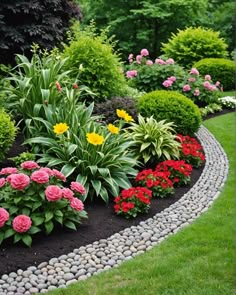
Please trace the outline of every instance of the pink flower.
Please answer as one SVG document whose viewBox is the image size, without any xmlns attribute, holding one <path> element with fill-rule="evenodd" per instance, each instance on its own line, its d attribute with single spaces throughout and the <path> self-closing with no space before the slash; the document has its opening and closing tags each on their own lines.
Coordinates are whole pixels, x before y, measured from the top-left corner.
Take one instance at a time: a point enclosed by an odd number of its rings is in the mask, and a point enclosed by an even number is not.
<svg viewBox="0 0 236 295">
<path fill-rule="evenodd" d="M 190 72 L 190 74 L 197 75 L 199 75 L 199 73 L 197 69 L 196 68 L 192 68 Z"/>
<path fill-rule="evenodd" d="M 46 188 L 45 193 L 46 199 L 49 201 L 57 201 L 61 199 L 62 197 L 62 191 L 60 187 L 56 185 L 50 185 Z"/>
<path fill-rule="evenodd" d="M 25 188 L 30 184 L 30 180 L 29 176 L 23 173 L 18 173 L 20 174 L 11 174 L 9 178 L 10 185 L 15 189 L 19 190 L 23 190 Z M 8 177 L 7 180 L 8 182 Z"/>
<path fill-rule="evenodd" d="M 52 169 L 53 176 L 54 176 L 63 181 L 64 183 L 66 181 L 66 177 L 63 175 L 65 174 L 63 174 L 59 171 L 56 169 Z"/>
<path fill-rule="evenodd" d="M 41 184 L 47 183 L 49 181 L 49 177 L 48 173 L 42 170 L 37 170 L 39 171 L 34 171 L 31 176 L 31 180 L 33 180 L 33 181 L 38 183 Z"/>
<path fill-rule="evenodd" d="M 216 88 L 217 87 L 221 84 L 220 83 L 218 80 L 215 84 Z"/>
<path fill-rule="evenodd" d="M 13 227 L 13 228 L 16 232 L 21 233 L 27 232 L 30 228 L 32 223 L 31 218 L 25 215 L 18 215 L 18 216 L 14 218 L 12 223 Z"/>
<path fill-rule="evenodd" d="M 183 86 L 183 91 L 186 92 L 191 90 L 191 89 L 190 85 L 187 84 Z"/>
<path fill-rule="evenodd" d="M 153 62 L 151 60 L 147 60 L 146 63 L 146 65 L 153 65 Z"/>
<path fill-rule="evenodd" d="M 50 168 L 46 167 L 42 167 L 37 171 L 43 171 L 45 172 L 50 176 L 54 175 L 53 174 L 52 170 Z"/>
<path fill-rule="evenodd" d="M 4 186 L 6 182 L 5 178 L 0 178 L 0 188 Z"/>
<path fill-rule="evenodd" d="M 142 59 L 142 55 L 137 55 L 136 57 L 136 61 L 139 65 L 140 64 Z"/>
<path fill-rule="evenodd" d="M 149 54 L 148 50 L 146 49 L 142 49 L 140 53 L 141 53 L 141 56 L 148 56 Z"/>
<path fill-rule="evenodd" d="M 86 191 L 84 187 L 81 183 L 77 182 L 71 182 L 71 185 L 70 186 L 72 190 L 77 192 L 83 195 L 87 192 Z"/>
<path fill-rule="evenodd" d="M 187 80 L 190 82 L 195 82 L 197 80 L 193 77 L 191 77 Z"/>
<path fill-rule="evenodd" d="M 211 80 L 211 76 L 209 75 L 205 75 L 205 80 L 210 81 Z"/>
<path fill-rule="evenodd" d="M 63 197 L 69 200 L 72 200 L 74 196 L 74 192 L 68 188 L 63 188 L 62 191 Z"/>
<path fill-rule="evenodd" d="M 129 54 L 128 59 L 129 60 L 133 59 L 134 55 L 133 54 Z"/>
<path fill-rule="evenodd" d="M 207 81 L 206 80 L 203 84 L 204 87 L 208 89 L 210 88 L 211 84 Z"/>
<path fill-rule="evenodd" d="M 137 71 L 135 70 L 131 70 L 126 72 L 126 77 L 128 78 L 132 78 L 136 76 L 137 76 Z"/>
<path fill-rule="evenodd" d="M 76 198 L 72 198 L 72 200 L 70 200 L 70 206 L 74 209 L 78 211 L 82 211 L 84 209 L 84 205 L 83 205 L 82 201 Z"/>
<path fill-rule="evenodd" d="M 167 79 L 173 82 L 177 81 L 176 80 L 176 77 L 174 76 L 172 76 Z"/>
<path fill-rule="evenodd" d="M 9 174 L 18 173 L 18 172 L 17 168 L 12 167 L 8 167 L 6 168 L 2 168 L 0 172 L 0 174 Z"/>
<path fill-rule="evenodd" d="M 4 208 L 0 208 L 0 227 L 3 227 L 5 225 L 6 221 L 10 220 L 9 219 L 9 214 Z"/>
<path fill-rule="evenodd" d="M 41 168 L 40 167 L 36 162 L 32 161 L 27 161 L 23 162 L 21 165 L 20 164 L 21 168 L 28 170 L 32 170 L 37 168 Z"/>
<path fill-rule="evenodd" d="M 165 65 L 166 63 L 164 60 L 157 58 L 155 61 L 156 65 L 157 64 Z"/>
<path fill-rule="evenodd" d="M 72 86 L 74 89 L 79 89 L 79 86 L 75 83 L 73 83 Z"/>
<path fill-rule="evenodd" d="M 199 88 L 198 90 L 197 88 L 194 92 L 194 96 L 199 96 L 200 94 Z"/>
<path fill-rule="evenodd" d="M 213 91 L 217 90 L 216 86 L 214 85 L 210 85 L 208 89 L 211 91 Z"/>
<path fill-rule="evenodd" d="M 62 89 L 59 82 L 57 81 L 55 84 L 57 88 L 58 91 L 61 92 L 62 92 Z"/>
<path fill-rule="evenodd" d="M 161 84 L 165 87 L 168 88 L 168 87 L 172 86 L 173 82 L 170 80 L 166 80 Z"/>
<path fill-rule="evenodd" d="M 169 64 L 174 64 L 174 59 L 170 58 L 166 60 L 166 63 Z"/>
</svg>

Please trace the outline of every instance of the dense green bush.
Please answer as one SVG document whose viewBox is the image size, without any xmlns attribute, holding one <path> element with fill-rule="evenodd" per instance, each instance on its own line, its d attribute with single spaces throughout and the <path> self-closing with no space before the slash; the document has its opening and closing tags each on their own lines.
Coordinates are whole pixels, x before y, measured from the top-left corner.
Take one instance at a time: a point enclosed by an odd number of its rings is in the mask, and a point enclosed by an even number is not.
<svg viewBox="0 0 236 295">
<path fill-rule="evenodd" d="M 91 27 L 90 31 L 81 31 L 77 29 L 69 45 L 64 47 L 63 57 L 68 59 L 66 63 L 66 69 L 72 71 L 68 74 L 71 78 L 75 79 L 79 77 L 80 82 L 84 85 L 90 88 L 95 95 L 95 98 L 87 96 L 87 101 L 96 100 L 94 101 L 100 102 L 109 97 L 122 94 L 124 88 L 126 83 L 123 75 L 119 56 L 113 51 L 113 46 L 111 40 L 107 39 L 104 32 L 99 35 L 96 35 Z"/>
<path fill-rule="evenodd" d="M 14 63 L 14 54 L 24 53 L 26 56 L 31 55 L 30 50 L 33 43 L 39 44 L 41 48 L 46 48 L 50 49 L 59 44 L 64 39 L 66 30 L 68 30 L 71 18 L 81 19 L 81 13 L 79 7 L 71 1 L 63 0 L 36 0 L 32 1 L 20 0 L 2 0 L 0 7 L 0 33 L 1 37 L 0 42 L 0 62 L 5 64 L 10 63 Z"/>
<path fill-rule="evenodd" d="M 227 57 L 227 45 L 223 39 L 219 37 L 219 32 L 216 32 L 210 29 L 206 29 L 199 27 L 196 28 L 190 27 L 184 30 L 178 30 L 178 34 L 173 34 L 166 44 L 162 44 L 162 49 L 167 56 L 172 58 L 177 61 L 181 65 L 189 67 L 194 63 L 204 58 L 223 58 Z"/>
<path fill-rule="evenodd" d="M 219 58 L 206 58 L 201 60 L 194 64 L 194 67 L 198 69 L 201 73 L 203 75 L 210 74 L 211 76 L 214 81 L 220 81 L 221 85 L 222 85 L 224 90 L 230 90 L 235 89 L 235 82 L 236 66 L 235 62 L 227 59 Z"/>
<path fill-rule="evenodd" d="M 16 133 L 16 128 L 13 121 L 11 119 L 9 115 L 2 109 L 0 109 L 0 162 L 3 160 L 6 155 L 6 154 L 12 145 L 14 141 Z"/>
<path fill-rule="evenodd" d="M 158 90 L 143 95 L 138 102 L 138 111 L 144 116 L 149 118 L 152 114 L 156 120 L 167 120 L 168 122 L 172 122 L 176 125 L 175 129 L 177 133 L 191 135 L 198 130 L 201 122 L 201 116 L 199 108 L 188 98 L 181 94 L 177 92 L 173 91 Z"/>
<path fill-rule="evenodd" d="M 99 103 L 95 104 L 94 109 L 94 114 L 103 116 L 103 120 L 107 123 L 111 123 L 117 120 L 116 108 L 117 109 L 122 109 L 126 111 L 132 116 L 135 121 L 137 120 L 137 101 L 130 97 L 112 97 L 112 98 L 104 102 Z"/>
</svg>

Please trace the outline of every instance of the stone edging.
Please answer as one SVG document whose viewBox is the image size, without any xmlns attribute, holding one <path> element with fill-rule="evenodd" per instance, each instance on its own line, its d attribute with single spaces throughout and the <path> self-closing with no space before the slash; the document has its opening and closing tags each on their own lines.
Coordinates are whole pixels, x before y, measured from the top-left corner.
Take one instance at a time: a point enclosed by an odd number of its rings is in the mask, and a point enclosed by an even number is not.
<svg viewBox="0 0 236 295">
<path fill-rule="evenodd" d="M 87 278 L 93 275 L 117 266 L 122 262 L 130 259 L 135 256 L 143 253 L 164 240 L 170 235 L 175 233 L 196 219 L 201 214 L 207 210 L 218 196 L 227 178 L 228 170 L 228 160 L 224 151 L 221 146 L 214 137 L 205 127 L 201 126 L 197 134 L 196 134 L 202 145 L 206 156 L 206 163 L 203 171 L 200 177 L 193 187 L 176 202 L 164 210 L 153 217 L 141 222 L 136 226 L 132 226 L 121 231 L 111 236 L 107 239 L 102 239 L 86 246 L 83 246 L 66 255 L 62 255 L 57 258 L 53 258 L 46 262 L 41 263 L 37 266 L 28 267 L 26 271 L 20 270 L 2 275 L 0 282 L 0 295 L 28 295 L 40 292 L 44 293 L 48 291 L 59 287 L 64 288 L 70 284 Z"/>
</svg>

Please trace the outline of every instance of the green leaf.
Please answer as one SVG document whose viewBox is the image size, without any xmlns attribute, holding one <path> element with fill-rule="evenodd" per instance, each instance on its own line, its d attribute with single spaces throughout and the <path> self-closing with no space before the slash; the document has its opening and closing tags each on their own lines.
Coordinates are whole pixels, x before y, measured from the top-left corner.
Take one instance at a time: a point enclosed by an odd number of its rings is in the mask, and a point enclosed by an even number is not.
<svg viewBox="0 0 236 295">
<path fill-rule="evenodd" d="M 55 216 L 63 217 L 63 213 L 59 210 L 56 210 L 54 213 Z"/>
<path fill-rule="evenodd" d="M 87 181 L 87 176 L 85 176 L 80 174 L 78 175 L 77 176 L 76 181 L 81 183 L 82 185 L 86 185 L 85 184 Z"/>
<path fill-rule="evenodd" d="M 58 223 L 63 224 L 63 217 L 59 216 L 54 216 L 54 221 L 55 219 Z"/>
<path fill-rule="evenodd" d="M 30 234 L 35 234 L 41 231 L 41 229 L 35 226 L 31 226 L 31 227 L 28 231 L 27 233 Z"/>
<path fill-rule="evenodd" d="M 23 208 L 22 210 L 22 214 L 29 216 L 30 216 L 30 211 L 31 213 L 30 209 L 26 208 Z"/>
<path fill-rule="evenodd" d="M 61 174 L 62 172 L 65 176 L 66 177 L 67 177 L 73 173 L 76 168 L 77 167 L 70 165 L 72 164 L 67 164 L 63 166 L 61 170 Z"/>
<path fill-rule="evenodd" d="M 107 168 L 98 168 L 99 173 L 103 176 L 101 177 L 106 177 L 110 175 L 110 170 Z"/>
<path fill-rule="evenodd" d="M 70 155 L 79 147 L 75 144 L 70 144 L 68 148 L 68 154 Z"/>
<path fill-rule="evenodd" d="M 51 221 L 44 223 L 45 229 L 47 235 L 51 233 L 54 227 L 54 225 L 52 221 Z"/>
<path fill-rule="evenodd" d="M 0 232 L 0 246 L 1 244 L 4 239 L 4 233 L 2 232 Z"/>
<path fill-rule="evenodd" d="M 22 239 L 22 235 L 18 233 L 17 232 L 14 236 L 14 243 L 16 243 Z"/>
<path fill-rule="evenodd" d="M 10 237 L 15 234 L 15 232 L 12 228 L 8 228 L 10 229 L 7 229 L 4 235 L 4 237 L 5 239 Z"/>
<path fill-rule="evenodd" d="M 32 207 L 32 211 L 34 211 L 39 208 L 42 204 L 41 202 L 34 202 Z"/>
<path fill-rule="evenodd" d="M 100 194 L 101 198 L 107 203 L 108 203 L 109 199 L 108 193 L 106 189 L 107 188 L 101 187 Z"/>
<path fill-rule="evenodd" d="M 42 224 L 44 221 L 44 217 L 38 216 L 32 216 L 32 219 L 34 226 L 38 226 Z"/>
<path fill-rule="evenodd" d="M 140 151 L 141 152 L 145 149 L 150 146 L 151 143 L 149 142 L 145 142 L 147 143 L 143 143 L 141 146 Z"/>
<path fill-rule="evenodd" d="M 32 241 L 32 239 L 30 235 L 25 234 L 22 236 L 22 240 L 26 246 L 27 245 L 29 247 L 31 247 Z"/>
<path fill-rule="evenodd" d="M 101 181 L 97 180 L 91 180 L 92 185 L 96 192 L 97 197 L 98 196 L 100 192 L 101 186 Z"/>
<path fill-rule="evenodd" d="M 95 175 L 98 169 L 98 167 L 94 165 L 91 165 L 87 167 L 90 169 L 90 170 L 93 176 L 94 175 Z"/>
<path fill-rule="evenodd" d="M 76 230 L 77 229 L 74 223 L 70 221 L 66 221 L 64 224 L 65 226 L 71 229 Z"/>
<path fill-rule="evenodd" d="M 50 211 L 46 211 L 45 214 L 45 222 L 47 222 L 51 220 L 53 218 L 54 214 Z"/>
</svg>

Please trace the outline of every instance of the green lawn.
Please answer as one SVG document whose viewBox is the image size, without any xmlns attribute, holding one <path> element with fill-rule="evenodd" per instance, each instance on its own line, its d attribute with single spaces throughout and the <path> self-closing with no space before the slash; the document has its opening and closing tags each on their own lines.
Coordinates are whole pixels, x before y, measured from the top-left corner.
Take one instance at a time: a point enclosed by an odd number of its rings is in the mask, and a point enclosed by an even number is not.
<svg viewBox="0 0 236 295">
<path fill-rule="evenodd" d="M 236 95 L 236 91 L 234 90 L 230 91 L 228 91 L 220 92 L 220 97 L 231 96 L 235 97 Z"/>
<path fill-rule="evenodd" d="M 235 187 L 235 169 L 236 165 L 235 154 L 235 144 L 236 140 L 235 125 L 235 115 L 231 113 L 204 122 L 204 124 L 215 136 L 222 145 L 227 154 L 230 161 L 230 173 L 226 184 L 220 196 L 214 203 L 212 207 L 195 222 L 175 235 L 170 237 L 165 241 L 148 252 L 129 261 L 124 263 L 119 267 L 102 274 L 92 277 L 85 281 L 74 284 L 66 289 L 60 289 L 47 293 L 51 295 L 57 294 L 86 295 L 123 295 L 197 295 L 229 295 L 236 294 L 235 285 L 236 281 L 235 268 L 235 225 L 234 221 L 235 209 L 234 191 Z"/>
</svg>

